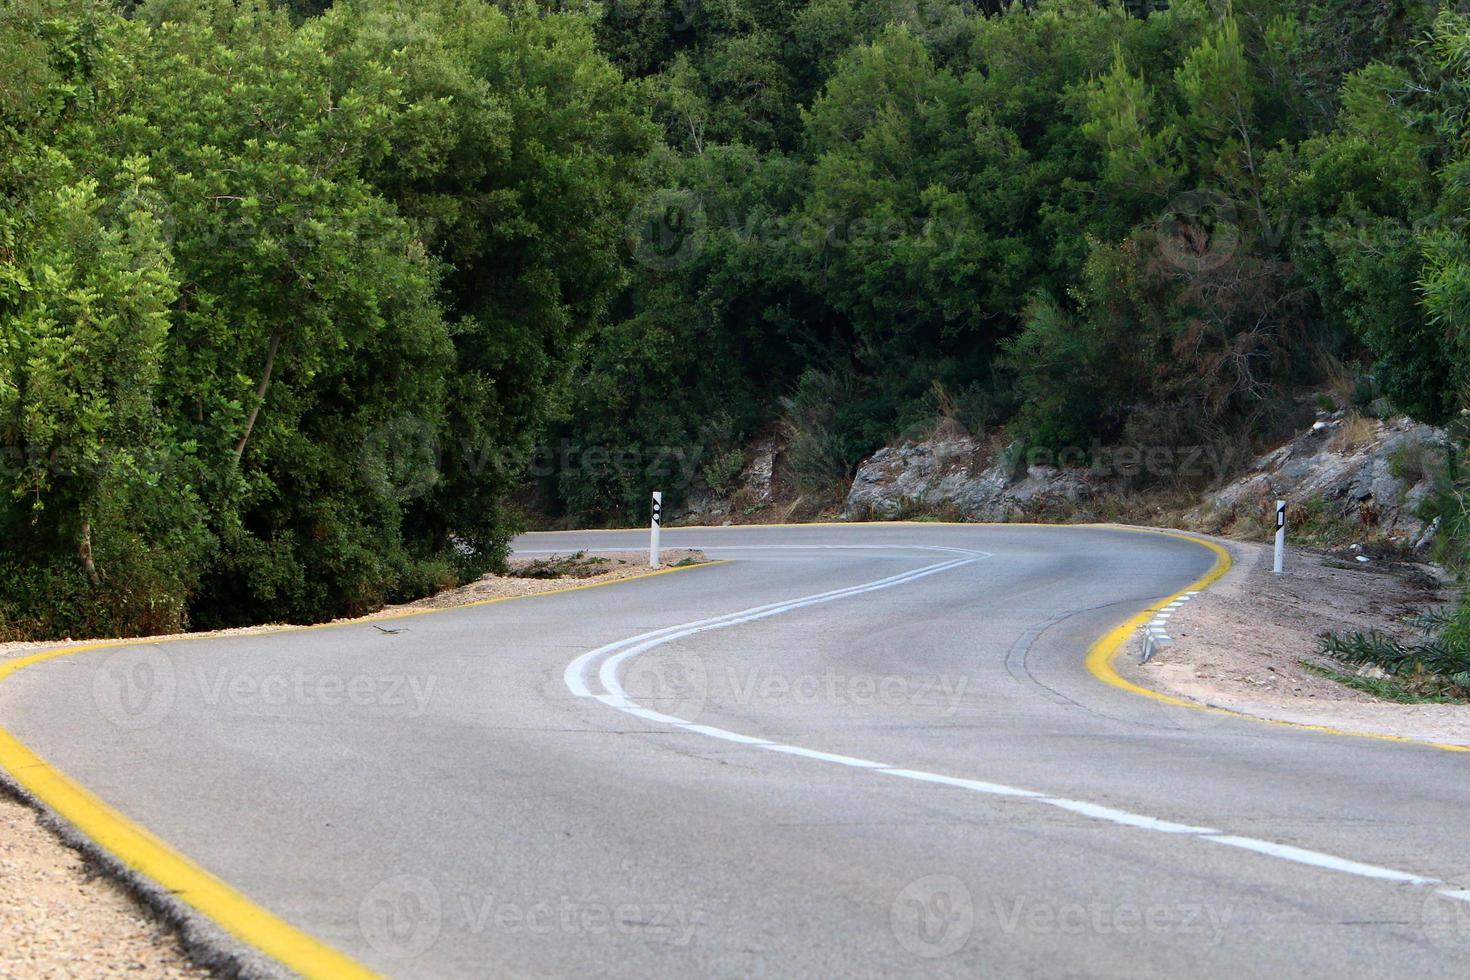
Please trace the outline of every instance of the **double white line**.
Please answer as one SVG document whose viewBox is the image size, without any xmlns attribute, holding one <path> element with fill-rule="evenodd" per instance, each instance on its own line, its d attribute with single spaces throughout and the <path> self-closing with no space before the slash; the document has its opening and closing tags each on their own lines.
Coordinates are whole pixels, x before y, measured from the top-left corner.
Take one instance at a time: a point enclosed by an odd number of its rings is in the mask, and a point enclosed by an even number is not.
<svg viewBox="0 0 1470 980">
<path fill-rule="evenodd" d="M 683 637 L 767 618 L 794 610 L 900 585 L 991 557 L 990 553 L 965 549 L 928 547 L 920 549 L 909 547 L 902 550 L 920 550 L 950 553 L 958 557 L 868 583 L 778 602 L 644 633 L 591 650 L 572 661 L 564 670 L 564 683 L 577 697 L 593 697 L 621 710 L 629 710 L 649 719 L 683 726 L 688 724 L 681 719 L 643 709 L 627 699 L 617 679 L 618 669 L 627 659 Z M 778 546 L 740 550 L 897 550 L 884 546 Z M 598 681 L 607 694 L 593 694 L 584 680 L 590 663 L 607 656 L 598 671 Z"/>
<path fill-rule="evenodd" d="M 1087 818 L 1150 832 L 1188 836 L 1294 863 L 1409 886 L 1432 886 L 1438 895 L 1470 903 L 1470 890 L 1460 890 L 1438 879 L 1265 840 L 1229 834 L 1209 827 L 1188 825 L 1085 801 L 1069 799 L 999 783 L 956 777 L 787 744 L 696 723 L 643 707 L 630 699 L 618 680 L 619 669 L 628 659 L 684 637 L 776 616 L 786 612 L 905 584 L 992 557 L 989 553 L 946 548 L 928 549 L 959 553 L 960 557 L 867 583 L 775 603 L 647 632 L 588 651 L 569 663 L 564 672 L 564 684 L 577 697 L 591 697 L 619 711 L 655 723 L 763 750 L 803 757 L 902 779 L 937 784 L 990 796 L 1020 798 Z M 585 679 L 591 665 L 600 659 L 596 679 L 603 693 L 594 693 Z M 773 546 L 751 550 L 788 550 L 794 546 Z M 885 546 L 807 546 L 826 548 L 861 548 Z"/>
</svg>

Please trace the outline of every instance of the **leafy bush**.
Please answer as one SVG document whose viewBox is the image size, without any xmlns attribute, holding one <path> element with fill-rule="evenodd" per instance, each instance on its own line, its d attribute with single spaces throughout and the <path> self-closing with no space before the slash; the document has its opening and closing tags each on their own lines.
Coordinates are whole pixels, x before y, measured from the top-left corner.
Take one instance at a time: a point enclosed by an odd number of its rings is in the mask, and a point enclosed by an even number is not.
<svg viewBox="0 0 1470 980">
<path fill-rule="evenodd" d="M 714 454 L 702 467 L 701 472 L 706 482 L 716 494 L 725 494 L 731 489 L 735 480 L 741 472 L 744 464 L 744 453 L 738 447 Z"/>
<path fill-rule="evenodd" d="M 1463 606 L 1451 613 L 1433 613 L 1417 618 L 1416 625 L 1427 638 L 1421 642 L 1401 642 L 1377 631 L 1330 634 L 1319 643 L 1321 652 L 1349 664 L 1371 664 L 1396 677 L 1413 681 L 1422 686 L 1432 686 L 1459 697 L 1470 697 L 1470 611 Z"/>
<path fill-rule="evenodd" d="M 519 474 L 487 458 L 530 446 L 579 341 L 602 316 L 620 282 L 623 225 L 653 133 L 630 87 L 600 54 L 585 17 L 507 13 L 480 0 L 363 0 L 296 23 L 271 5 L 155 0 L 130 9 L 45 1 L 0 13 L 0 62 L 8 66 L 0 102 L 0 447 L 7 467 L 0 499 L 1 565 L 25 570 L 0 577 L 0 614 L 10 631 L 40 635 L 148 632 L 279 619 L 316 621 L 433 589 L 502 562 L 513 526 L 502 503 Z"/>
<path fill-rule="evenodd" d="M 857 396 L 855 384 L 849 375 L 810 371 L 803 375 L 792 395 L 782 399 L 781 431 L 786 443 L 785 462 L 797 492 L 825 501 L 834 501 L 844 496 L 851 481 L 853 464 L 863 451 L 859 440 L 844 423 L 848 419 Z"/>
</svg>

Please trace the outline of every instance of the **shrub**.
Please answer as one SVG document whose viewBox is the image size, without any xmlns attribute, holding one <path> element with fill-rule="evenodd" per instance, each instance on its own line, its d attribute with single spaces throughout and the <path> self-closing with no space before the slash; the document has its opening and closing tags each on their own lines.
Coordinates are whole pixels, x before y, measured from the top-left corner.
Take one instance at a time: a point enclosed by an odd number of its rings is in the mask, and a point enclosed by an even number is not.
<svg viewBox="0 0 1470 980">
<path fill-rule="evenodd" d="M 1433 612 L 1417 618 L 1412 622 L 1425 638 L 1422 642 L 1402 642 L 1379 631 L 1332 633 L 1321 639 L 1320 651 L 1348 664 L 1377 666 L 1389 674 L 1413 682 L 1422 687 L 1440 689 L 1460 697 L 1470 696 L 1470 608 L 1462 605 L 1452 612 Z"/>
<path fill-rule="evenodd" d="M 714 453 L 710 459 L 703 464 L 701 471 L 708 486 L 717 494 L 724 495 L 731 490 L 744 465 L 744 454 L 738 447 Z"/>
<path fill-rule="evenodd" d="M 1419 483 L 1433 472 L 1438 462 L 1436 449 L 1422 440 L 1405 440 L 1391 452 L 1389 460 L 1390 473 L 1397 479 L 1411 486 Z"/>
<path fill-rule="evenodd" d="M 784 458 L 793 484 L 799 493 L 824 500 L 837 499 L 844 496 L 851 482 L 854 457 L 862 451 L 854 448 L 854 440 L 841 430 L 843 408 L 855 401 L 856 385 L 849 375 L 808 370 L 801 378 L 793 394 L 781 400 L 782 414 L 779 427 L 786 442 Z"/>
</svg>

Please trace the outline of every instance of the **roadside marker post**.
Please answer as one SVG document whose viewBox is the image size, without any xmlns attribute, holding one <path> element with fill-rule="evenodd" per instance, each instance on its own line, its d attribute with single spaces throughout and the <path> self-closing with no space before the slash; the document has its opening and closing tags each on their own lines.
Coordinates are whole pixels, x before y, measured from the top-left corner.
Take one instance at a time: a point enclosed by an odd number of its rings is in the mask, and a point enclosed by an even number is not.
<svg viewBox="0 0 1470 980">
<path fill-rule="evenodd" d="M 651 520 L 650 555 L 650 568 L 660 568 L 660 551 L 661 507 L 662 495 L 660 491 L 653 491 L 652 496 Z"/>
<path fill-rule="evenodd" d="M 1279 575 L 1283 573 L 1284 567 L 1284 555 L 1286 531 L 1286 500 L 1276 500 L 1276 526 L 1273 573 Z"/>
</svg>

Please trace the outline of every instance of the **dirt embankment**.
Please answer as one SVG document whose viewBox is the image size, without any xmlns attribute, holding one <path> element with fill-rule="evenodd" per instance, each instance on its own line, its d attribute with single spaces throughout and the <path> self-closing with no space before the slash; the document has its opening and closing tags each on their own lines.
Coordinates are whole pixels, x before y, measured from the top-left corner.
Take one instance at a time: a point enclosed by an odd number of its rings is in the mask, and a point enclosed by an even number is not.
<svg viewBox="0 0 1470 980">
<path fill-rule="evenodd" d="M 1270 547 L 1229 541 L 1237 560 L 1225 577 L 1179 609 L 1168 622 L 1173 644 L 1163 647 L 1146 665 L 1137 666 L 1138 648 L 1123 657 L 1123 672 L 1147 687 L 1257 717 L 1435 742 L 1470 745 L 1470 704 L 1393 703 L 1331 679 L 1303 662 L 1349 676 L 1356 670 L 1318 654 L 1318 639 L 1327 632 L 1378 630 L 1403 639 L 1414 633 L 1407 618 L 1451 603 L 1454 597 L 1429 566 L 1376 560 L 1360 563 L 1352 556 L 1300 550 L 1290 552 L 1284 575 L 1272 575 Z"/>
</svg>

